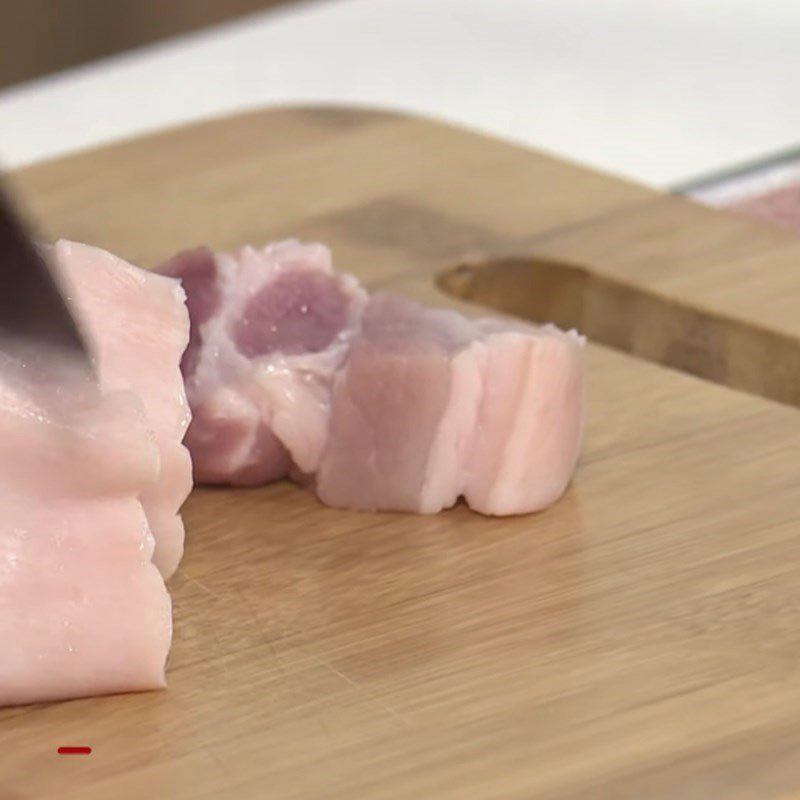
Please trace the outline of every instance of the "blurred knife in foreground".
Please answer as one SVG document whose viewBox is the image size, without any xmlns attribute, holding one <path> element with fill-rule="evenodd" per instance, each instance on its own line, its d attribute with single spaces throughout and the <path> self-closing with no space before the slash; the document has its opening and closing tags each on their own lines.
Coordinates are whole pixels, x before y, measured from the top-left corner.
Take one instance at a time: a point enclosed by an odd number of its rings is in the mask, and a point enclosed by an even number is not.
<svg viewBox="0 0 800 800">
<path fill-rule="evenodd" d="M 84 338 L 46 261 L 34 243 L 5 189 L 0 185 L 0 349 L 15 358 L 40 360 L 45 354 L 57 353 L 66 357 L 72 356 L 88 368 L 92 369 L 91 359 Z"/>
</svg>

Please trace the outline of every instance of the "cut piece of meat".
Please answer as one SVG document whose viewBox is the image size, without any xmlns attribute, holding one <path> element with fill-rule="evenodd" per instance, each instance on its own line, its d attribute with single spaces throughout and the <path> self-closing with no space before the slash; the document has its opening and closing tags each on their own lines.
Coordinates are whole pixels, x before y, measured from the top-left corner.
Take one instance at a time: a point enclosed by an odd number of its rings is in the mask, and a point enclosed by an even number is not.
<svg viewBox="0 0 800 800">
<path fill-rule="evenodd" d="M 331 404 L 332 416 L 325 449 L 316 478 L 316 488 L 322 502 L 341 507 L 411 511 L 432 513 L 454 504 L 461 492 L 462 471 L 477 419 L 482 387 L 481 363 L 471 346 L 475 337 L 472 323 L 452 311 L 427 310 L 397 296 L 374 296 L 365 311 L 360 335 L 354 340 L 344 366 L 334 379 Z"/>
<path fill-rule="evenodd" d="M 496 320 L 471 321 L 454 312 L 427 309 L 400 297 L 379 294 L 370 301 L 346 361 L 333 380 L 330 426 L 315 485 L 322 502 L 341 507 L 413 511 L 431 514 L 453 505 L 462 494 L 473 509 L 488 514 L 512 514 L 540 510 L 555 501 L 565 490 L 578 459 L 584 419 L 583 337 L 547 326 L 541 328 Z"/>
<path fill-rule="evenodd" d="M 330 377 L 346 355 L 348 343 L 356 330 L 367 297 L 354 278 L 333 272 L 329 251 L 321 245 L 305 245 L 293 240 L 273 244 L 259 251 L 248 246 L 230 255 L 199 248 L 182 252 L 161 267 L 160 273 L 183 280 L 192 326 L 191 341 L 182 366 L 193 417 L 185 441 L 192 454 L 195 479 L 201 482 L 257 485 L 286 476 L 293 468 L 307 474 L 316 470 L 328 426 Z"/>
<path fill-rule="evenodd" d="M 8 379 L 15 366 L 4 359 L 0 368 L 0 556 L 0 706 L 165 686 L 164 667 L 171 640 L 171 606 L 163 579 L 152 562 L 154 543 L 139 496 L 159 478 L 159 452 L 150 430 L 143 405 L 131 392 L 101 394 L 82 378 L 33 388 Z"/>
<path fill-rule="evenodd" d="M 31 375 L 32 364 L 21 365 L 6 357 L 0 359 L 0 564 L 0 705 L 163 687 L 164 667 L 171 640 L 171 605 L 163 580 L 177 568 L 184 543 L 179 508 L 191 488 L 191 467 L 188 452 L 181 443 L 190 416 L 179 366 L 189 335 L 189 319 L 179 282 L 144 272 L 100 249 L 68 242 L 44 248 L 86 334 L 97 366 L 97 385 L 76 373 L 64 381 L 66 366 L 61 360 Z"/>
<path fill-rule="evenodd" d="M 179 365 L 189 339 L 189 322 L 184 293 L 178 281 L 139 269 L 101 249 L 71 242 L 61 241 L 46 251 L 84 328 L 96 359 L 101 387 L 106 391 L 129 390 L 141 399 L 160 454 L 159 478 L 143 489 L 141 499 L 156 542 L 154 561 L 165 578 L 173 574 L 183 554 L 184 529 L 179 511 L 192 486 L 190 454 L 182 442 L 191 417 Z"/>
<path fill-rule="evenodd" d="M 289 475 L 314 488 L 323 502 L 342 507 L 435 513 L 464 497 L 471 507 L 488 515 L 536 511 L 555 501 L 567 487 L 579 455 L 584 419 L 584 339 L 573 332 L 500 320 L 470 320 L 455 312 L 429 309 L 397 296 L 379 295 L 369 299 L 353 278 L 333 272 L 328 249 L 288 240 L 257 251 L 247 247 L 230 256 L 200 248 L 179 254 L 161 269 L 184 282 L 192 321 L 192 342 L 182 364 L 194 417 L 187 436 L 198 482 L 258 485 Z"/>
<path fill-rule="evenodd" d="M 483 390 L 476 427 L 464 473 L 464 497 L 471 508 L 486 514 L 498 515 L 523 513 L 543 509 L 557 500 L 565 490 L 579 459 L 585 418 L 585 339 L 574 331 L 564 332 L 552 325 L 536 327 L 484 318 L 476 323 L 485 353 L 483 368 Z"/>
</svg>

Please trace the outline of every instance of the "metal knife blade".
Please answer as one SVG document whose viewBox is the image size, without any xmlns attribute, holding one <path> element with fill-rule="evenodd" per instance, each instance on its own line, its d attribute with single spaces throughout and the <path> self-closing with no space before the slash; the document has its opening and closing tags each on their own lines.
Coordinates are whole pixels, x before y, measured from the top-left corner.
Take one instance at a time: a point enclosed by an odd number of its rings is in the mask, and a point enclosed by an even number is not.
<svg viewBox="0 0 800 800">
<path fill-rule="evenodd" d="M 16 210 L 6 190 L 0 185 L 0 349 L 15 351 L 8 354 L 15 356 L 46 351 L 58 352 L 66 356 L 72 356 L 92 370 L 92 363 L 84 337 L 74 318 L 46 259 L 34 243 L 20 215 Z"/>
</svg>

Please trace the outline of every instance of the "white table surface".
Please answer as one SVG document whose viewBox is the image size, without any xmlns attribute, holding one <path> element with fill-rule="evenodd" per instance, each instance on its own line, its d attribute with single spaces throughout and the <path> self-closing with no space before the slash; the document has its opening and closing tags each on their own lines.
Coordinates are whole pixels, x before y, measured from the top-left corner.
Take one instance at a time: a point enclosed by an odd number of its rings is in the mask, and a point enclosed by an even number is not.
<svg viewBox="0 0 800 800">
<path fill-rule="evenodd" d="M 444 118 L 654 185 L 664 185 L 797 144 L 800 139 L 800 2 L 796 0 L 334 0 L 263 13 L 0 92 L 0 162 L 11 167 L 176 123 L 274 103 L 330 101 L 406 109 Z"/>
</svg>

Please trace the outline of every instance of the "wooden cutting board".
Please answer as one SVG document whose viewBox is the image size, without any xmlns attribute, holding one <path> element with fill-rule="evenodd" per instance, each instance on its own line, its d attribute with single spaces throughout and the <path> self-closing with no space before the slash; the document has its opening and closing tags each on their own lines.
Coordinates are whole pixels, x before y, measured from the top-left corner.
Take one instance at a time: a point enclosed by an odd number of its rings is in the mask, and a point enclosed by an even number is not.
<svg viewBox="0 0 800 800">
<path fill-rule="evenodd" d="M 13 181 L 48 236 L 91 241 L 147 267 L 187 244 L 230 247 L 293 235 L 329 242 L 339 267 L 355 272 L 373 288 L 394 288 L 442 305 L 491 304 L 504 311 L 580 325 L 590 336 L 590 406 L 585 452 L 573 486 L 556 506 L 536 516 L 488 519 L 460 507 L 433 517 L 345 512 L 323 508 L 301 489 L 285 483 L 258 490 L 196 490 L 186 505 L 187 551 L 174 580 L 175 633 L 167 691 L 11 709 L 0 712 L 0 799 L 11 800 L 340 798 L 469 800 L 503 798 L 771 799 L 800 796 L 800 315 L 800 240 L 786 233 L 704 208 L 545 156 L 429 121 L 368 111 L 304 108 L 260 112 L 196 125 L 18 171 Z M 91 756 L 57 756 L 59 745 L 91 745 Z"/>
</svg>

